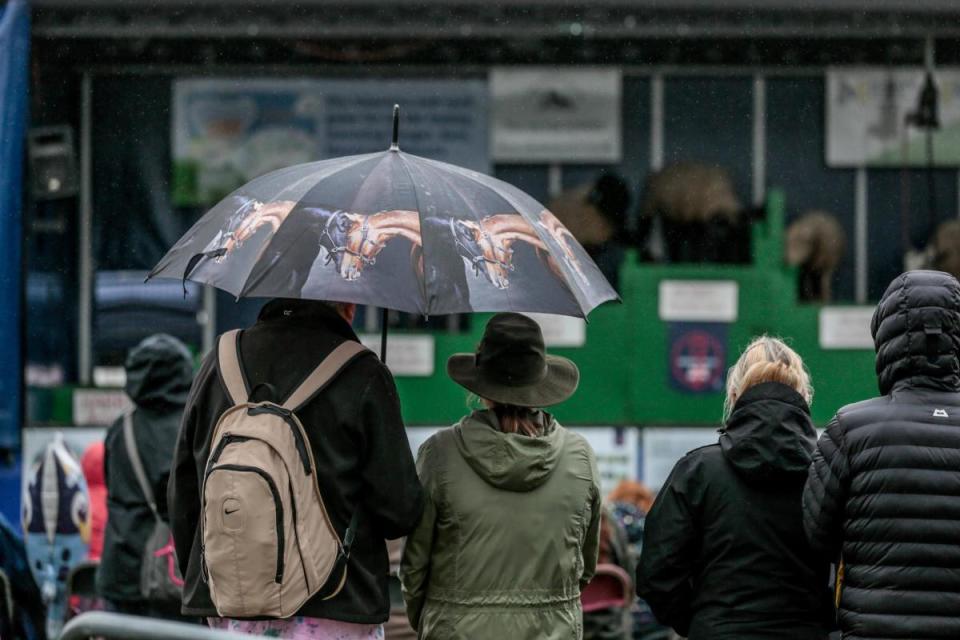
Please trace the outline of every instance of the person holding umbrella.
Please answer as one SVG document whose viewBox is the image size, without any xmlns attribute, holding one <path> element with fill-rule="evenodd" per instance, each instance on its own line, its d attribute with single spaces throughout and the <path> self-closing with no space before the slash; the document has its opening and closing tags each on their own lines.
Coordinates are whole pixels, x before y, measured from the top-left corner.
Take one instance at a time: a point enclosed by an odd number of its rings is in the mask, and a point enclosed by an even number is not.
<svg viewBox="0 0 960 640">
<path fill-rule="evenodd" d="M 409 619 L 422 640 L 447 640 L 455 638 L 566 640 L 583 637 L 580 591 L 594 575 L 598 554 L 601 496 L 594 452 L 582 437 L 562 427 L 553 416 L 539 409 L 565 401 L 576 390 L 580 375 L 573 361 L 546 354 L 540 327 L 527 316 L 504 312 L 491 318 L 476 353 L 451 355 L 446 367 L 451 378 L 481 399 L 485 407 L 463 418 L 459 423 L 434 435 L 420 448 L 417 465 L 426 493 L 424 516 L 407 540 L 400 573 Z"/>
<path fill-rule="evenodd" d="M 281 638 L 333 638 L 351 640 L 382 638 L 382 626 L 389 616 L 387 577 L 389 569 L 385 539 L 400 538 L 414 529 L 422 510 L 422 493 L 407 440 L 394 381 L 384 364 L 368 352 L 362 353 L 340 371 L 337 376 L 296 411 L 306 434 L 316 471 L 315 476 L 332 528 L 344 540 L 349 527 L 355 530 L 343 581 L 337 594 L 317 593 L 287 619 L 242 620 L 219 616 L 211 595 L 211 583 L 208 578 L 210 548 L 231 545 L 228 528 L 220 538 L 204 538 L 203 526 L 214 527 L 217 521 L 204 516 L 204 485 L 209 486 L 212 434 L 221 416 L 234 404 L 221 356 L 215 349 L 204 361 L 188 398 L 170 476 L 169 499 L 172 529 L 184 582 L 182 610 L 187 615 L 207 617 L 213 627 Z M 264 306 L 256 323 L 236 336 L 238 360 L 249 391 L 249 403 L 280 402 L 302 383 L 313 368 L 341 345 L 359 341 L 351 327 L 356 305 L 316 301 L 275 299 Z M 239 520 L 236 531 L 258 519 L 257 505 L 224 505 L 223 520 L 245 514 L 246 521 Z"/>
</svg>

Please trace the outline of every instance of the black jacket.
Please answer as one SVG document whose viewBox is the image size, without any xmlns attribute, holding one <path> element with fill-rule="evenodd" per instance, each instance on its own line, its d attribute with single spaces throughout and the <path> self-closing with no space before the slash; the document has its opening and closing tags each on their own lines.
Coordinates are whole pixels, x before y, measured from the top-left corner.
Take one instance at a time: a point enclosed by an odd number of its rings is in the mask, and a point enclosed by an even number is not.
<svg viewBox="0 0 960 640">
<path fill-rule="evenodd" d="M 136 406 L 133 416 L 134 433 L 139 454 L 162 516 L 166 514 L 166 489 L 178 428 L 193 376 L 192 356 L 182 343 L 168 335 L 157 335 L 146 339 L 131 352 L 126 363 L 126 392 Z M 142 600 L 139 589 L 140 569 L 145 543 L 153 529 L 155 521 L 141 490 L 128 455 L 123 435 L 122 420 L 118 420 L 108 430 L 105 443 L 104 469 L 107 488 L 107 504 L 108 514 L 101 561 L 97 576 L 97 588 L 102 597 L 115 602 L 134 602 Z"/>
<path fill-rule="evenodd" d="M 818 640 L 826 637 L 824 621 L 829 620 L 828 561 L 816 559 L 806 542 L 801 523 L 801 494 L 816 438 L 806 401 L 792 389 L 778 383 L 765 383 L 748 389 L 740 398 L 717 443 L 691 451 L 677 463 L 646 518 L 643 549 L 637 573 L 637 594 L 649 604 L 658 620 L 692 640 L 775 639 Z"/>
<path fill-rule="evenodd" d="M 825 560 L 843 559 L 844 575 L 839 617 L 846 639 L 909 638 L 913 640 L 960 637 L 960 383 L 960 284 L 951 276 L 940 272 L 916 271 L 902 275 L 891 284 L 875 312 L 872 329 L 877 350 L 877 371 L 882 397 L 845 407 L 839 411 L 819 441 L 804 495 L 804 525 L 811 542 Z"/>
<path fill-rule="evenodd" d="M 400 413 L 399 402 L 393 379 L 385 366 L 372 353 L 355 360 L 298 413 L 310 438 L 317 466 L 319 485 L 333 526 L 342 537 L 355 509 L 360 509 L 360 523 L 352 550 L 345 588 L 327 602 L 316 597 L 304 604 L 298 615 L 361 623 L 381 623 L 389 618 L 388 579 L 389 565 L 385 540 L 404 536 L 416 526 L 422 511 L 422 493 Z M 345 340 L 358 340 L 351 328 L 327 304 L 305 301 L 275 300 L 265 305 L 256 324 L 240 335 L 240 350 L 243 369 L 257 400 L 271 399 L 257 393 L 273 394 L 273 400 L 281 403 L 318 363 Z M 169 491 L 174 539 L 185 581 L 183 614 L 216 616 L 207 587 L 200 575 L 200 516 L 201 479 L 208 456 L 213 427 L 230 403 L 217 375 L 215 351 L 206 358 L 192 388 L 179 438 Z"/>
</svg>

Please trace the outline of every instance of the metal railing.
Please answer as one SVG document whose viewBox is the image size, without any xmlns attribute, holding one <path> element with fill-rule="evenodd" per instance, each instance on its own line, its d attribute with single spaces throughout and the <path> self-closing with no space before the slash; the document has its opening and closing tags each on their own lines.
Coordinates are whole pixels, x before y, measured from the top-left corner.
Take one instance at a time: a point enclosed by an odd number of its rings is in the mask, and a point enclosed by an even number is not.
<svg viewBox="0 0 960 640">
<path fill-rule="evenodd" d="M 121 614 L 101 612 L 87 612 L 69 621 L 65 626 L 58 640 L 85 640 L 92 637 L 97 637 L 109 640 L 247 640 L 253 636 L 231 632 L 210 629 L 203 626 Z"/>
</svg>

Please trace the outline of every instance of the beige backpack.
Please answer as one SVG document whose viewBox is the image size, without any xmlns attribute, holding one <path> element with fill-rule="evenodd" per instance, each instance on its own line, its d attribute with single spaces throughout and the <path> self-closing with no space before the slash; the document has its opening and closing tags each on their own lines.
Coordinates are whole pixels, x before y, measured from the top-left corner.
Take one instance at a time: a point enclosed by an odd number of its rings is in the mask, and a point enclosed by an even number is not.
<svg viewBox="0 0 960 640">
<path fill-rule="evenodd" d="M 315 397 L 347 364 L 368 351 L 357 342 L 345 341 L 323 360 L 281 406 L 271 402 L 249 402 L 249 391 L 239 358 L 237 330 L 221 336 L 218 347 L 219 376 L 234 405 L 221 416 L 213 432 L 202 488 L 202 541 L 203 575 L 219 616 L 238 618 L 260 617 L 285 618 L 295 614 L 309 598 L 320 593 L 325 600 L 337 594 L 345 583 L 351 543 L 357 527 L 356 510 L 342 540 L 334 529 L 327 514 L 317 480 L 317 471 L 309 439 L 295 411 Z"/>
</svg>

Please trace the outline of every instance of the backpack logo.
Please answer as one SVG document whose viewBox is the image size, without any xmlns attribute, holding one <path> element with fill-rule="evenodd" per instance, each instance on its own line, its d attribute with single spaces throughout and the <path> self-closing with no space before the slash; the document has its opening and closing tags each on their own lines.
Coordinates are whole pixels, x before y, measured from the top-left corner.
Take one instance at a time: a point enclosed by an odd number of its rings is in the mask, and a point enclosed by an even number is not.
<svg viewBox="0 0 960 640">
<path fill-rule="evenodd" d="M 935 409 L 933 413 L 933 417 L 945 418 L 949 417 L 948 413 L 945 410 L 941 409 Z"/>
</svg>

